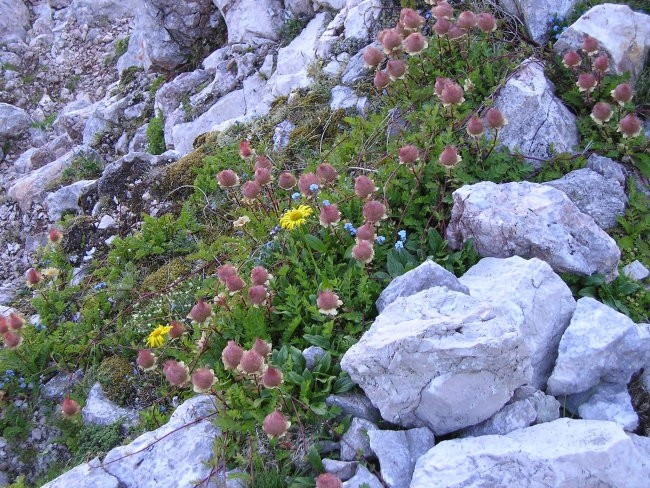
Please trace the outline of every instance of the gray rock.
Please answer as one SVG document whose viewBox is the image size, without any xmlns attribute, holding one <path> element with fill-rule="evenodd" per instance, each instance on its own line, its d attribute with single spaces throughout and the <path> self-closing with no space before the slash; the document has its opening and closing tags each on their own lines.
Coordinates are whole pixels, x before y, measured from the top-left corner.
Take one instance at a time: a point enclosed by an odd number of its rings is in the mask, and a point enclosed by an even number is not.
<svg viewBox="0 0 650 488">
<path fill-rule="evenodd" d="M 622 165 L 609 158 L 597 155 L 598 154 L 591 154 L 587 160 L 587 168 L 593 170 L 610 180 L 616 180 L 624 189 L 625 185 L 625 171 Z"/>
<path fill-rule="evenodd" d="M 91 389 L 86 400 L 86 403 L 82 410 L 82 416 L 85 423 L 103 426 L 110 425 L 116 422 L 121 421 L 123 425 L 128 426 L 135 425 L 138 421 L 138 413 L 134 410 L 121 407 L 115 404 L 108 399 L 103 392 L 99 383 L 96 383 Z"/>
<path fill-rule="evenodd" d="M 0 140 L 4 140 L 19 137 L 28 130 L 32 121 L 31 118 L 26 111 L 18 107 L 2 102 L 0 102 Z"/>
<path fill-rule="evenodd" d="M 531 386 L 527 385 L 517 389 L 511 400 L 513 402 L 523 400 L 530 400 L 536 412 L 535 424 L 550 422 L 560 417 L 560 403 L 553 396 L 547 395 L 543 392 Z"/>
<path fill-rule="evenodd" d="M 42 488 L 118 488 L 121 486 L 119 480 L 115 477 L 109 474 L 102 468 L 101 463 L 97 457 L 89 462 L 79 465 L 53 480 L 43 485 Z"/>
<path fill-rule="evenodd" d="M 353 89 L 349 87 L 339 85 L 332 88 L 330 102 L 330 109 L 333 110 L 353 108 L 359 113 L 363 113 L 367 102 L 367 97 L 359 97 Z"/>
<path fill-rule="evenodd" d="M 584 297 L 578 300 L 576 309 L 569 325 L 560 342 L 558 356 L 553 372 L 548 382 L 547 392 L 555 396 L 585 392 L 591 388 L 605 382 L 619 384 L 626 384 L 631 380 L 631 376 L 650 362 L 650 333 L 646 328 L 638 326 L 628 317 L 589 297 Z"/>
<path fill-rule="evenodd" d="M 29 12 L 22 0 L 0 0 L 0 41 L 7 44 L 26 40 L 27 32 L 30 22 L 30 17 Z"/>
<path fill-rule="evenodd" d="M 645 488 L 650 477 L 650 443 L 645 439 L 627 435 L 620 427 L 610 422 L 563 419 L 515 431 L 504 436 L 494 435 L 450 440 L 441 442 L 419 459 L 416 465 L 411 488 L 430 488 L 434 486 L 509 488 L 514 486 L 575 487 L 592 487 Z"/>
<path fill-rule="evenodd" d="M 81 180 L 69 185 L 65 186 L 54 192 L 48 194 L 44 201 L 45 207 L 47 210 L 50 221 L 54 222 L 59 220 L 64 212 L 74 212 L 75 214 L 81 212 L 79 201 L 81 197 L 94 190 L 96 186 L 96 180 Z"/>
<path fill-rule="evenodd" d="M 637 260 L 636 260 L 623 267 L 623 272 L 628 278 L 639 281 L 645 280 L 650 274 L 650 271 L 641 263 Z"/>
<path fill-rule="evenodd" d="M 370 76 L 364 66 L 363 53 L 366 48 L 362 48 L 358 53 L 351 57 L 346 66 L 341 77 L 341 82 L 346 85 L 352 85 L 357 82 L 369 77 Z M 372 43 L 368 45 L 373 47 L 380 48 L 379 43 Z"/>
<path fill-rule="evenodd" d="M 378 428 L 375 424 L 367 420 L 358 418 L 353 418 L 351 423 L 348 429 L 341 439 L 340 446 L 340 456 L 342 461 L 353 461 L 357 460 L 361 457 L 368 459 L 374 457 L 374 453 L 370 446 L 370 442 L 368 432 L 372 430 L 377 430 Z"/>
<path fill-rule="evenodd" d="M 402 431 L 378 430 L 369 431 L 370 445 L 379 460 L 381 477 L 389 488 L 408 488 L 410 483 L 417 459 L 424 454 L 435 445 L 434 435 L 426 428 L 418 428 Z"/>
<path fill-rule="evenodd" d="M 444 286 L 450 289 L 465 294 L 469 294 L 468 288 L 463 284 L 450 272 L 431 260 L 427 260 L 417 267 L 394 279 L 390 283 L 382 292 L 376 302 L 376 309 L 381 313 L 384 309 L 398 298 L 410 296 L 427 289 L 436 286 Z"/>
<path fill-rule="evenodd" d="M 322 460 L 323 466 L 326 472 L 331 473 L 339 477 L 342 481 L 346 481 L 354 476 L 357 470 L 358 462 L 350 461 L 345 461 L 335 460 L 326 458 Z"/>
<path fill-rule="evenodd" d="M 210 80 L 210 73 L 206 70 L 197 70 L 180 74 L 170 81 L 165 83 L 156 91 L 154 109 L 156 113 L 162 112 L 163 116 L 167 116 L 180 106 L 182 99 L 191 93 L 195 93 L 197 87 Z"/>
<path fill-rule="evenodd" d="M 364 419 L 374 423 L 381 421 L 381 416 L 379 411 L 365 395 L 356 393 L 347 393 L 343 394 L 335 394 L 329 395 L 326 399 L 326 406 L 338 406 L 341 410 L 343 415 L 347 415 Z"/>
<path fill-rule="evenodd" d="M 384 309 L 366 333 L 343 356 L 341 366 L 364 391 L 368 397 L 379 409 L 384 419 L 405 427 L 427 427 L 437 435 L 443 435 L 486 420 L 504 406 L 518 387 L 531 381 L 532 371 L 528 349 L 516 324 L 508 317 L 490 304 L 444 287 L 433 287 L 406 298 L 399 298 Z"/>
<path fill-rule="evenodd" d="M 104 469 L 110 474 L 116 477 L 125 488 L 174 488 L 182 486 L 191 486 L 198 480 L 206 479 L 212 470 L 210 462 L 213 458 L 213 443 L 220 434 L 219 429 L 212 424 L 216 411 L 216 399 L 207 395 L 198 395 L 191 398 L 178 407 L 167 424 L 153 431 L 143 434 L 127 445 L 114 448 L 106 456 L 103 462 Z"/>
<path fill-rule="evenodd" d="M 292 13 L 295 18 L 304 16 L 311 17 L 314 15 L 314 9 L 311 0 L 285 0 L 285 7 Z"/>
<path fill-rule="evenodd" d="M 564 192 L 580 211 L 591 216 L 602 229 L 609 229 L 617 225 L 617 218 L 624 215 L 627 199 L 624 189 L 617 181 L 609 179 L 590 169 L 586 168 L 570 172 L 561 178 L 544 183 Z"/>
<path fill-rule="evenodd" d="M 128 150 L 127 154 L 134 152 L 146 152 L 148 148 L 148 139 L 146 134 L 149 123 L 146 123 L 138 128 L 135 132 L 128 146 Z"/>
<path fill-rule="evenodd" d="M 522 155 L 545 159 L 552 157 L 554 153 L 572 152 L 579 142 L 579 136 L 576 124 L 576 118 L 554 93 L 555 89 L 552 83 L 545 77 L 542 62 L 532 59 L 523 62 L 521 66 L 508 80 L 495 99 L 495 107 L 499 109 L 509 122 L 498 133 L 498 141 L 513 151 L 519 151 Z M 537 168 L 543 164 L 535 159 L 527 160 Z"/>
<path fill-rule="evenodd" d="M 289 143 L 290 137 L 291 132 L 295 129 L 296 126 L 288 120 L 284 120 L 277 125 L 274 130 L 273 141 L 273 150 L 278 151 L 286 148 Z"/>
<path fill-rule="evenodd" d="M 382 484 L 364 465 L 359 465 L 356 473 L 354 477 L 343 483 L 343 488 L 383 488 Z"/>
<path fill-rule="evenodd" d="M 225 20 L 228 34 L 228 40 L 229 44 L 240 43 L 261 44 L 278 39 L 278 33 L 285 19 L 282 14 L 283 6 L 279 0 L 213 0 L 214 4 L 218 7 Z"/>
<path fill-rule="evenodd" d="M 141 177 L 150 170 L 156 160 L 155 156 L 144 153 L 130 153 L 115 161 L 107 165 L 104 170 L 101 176 L 97 181 L 97 188 L 99 196 L 107 196 L 111 198 L 125 194 L 127 183 L 132 182 Z"/>
<path fill-rule="evenodd" d="M 53 124 L 54 129 L 60 132 L 67 132 L 74 142 L 81 142 L 84 129 L 88 120 L 99 106 L 101 102 L 90 103 L 90 100 L 87 95 L 72 101 L 64 107 L 59 113 Z"/>
<path fill-rule="evenodd" d="M 533 374 L 531 385 L 543 390 L 554 366 L 560 340 L 570 321 L 576 305 L 569 287 L 556 275 L 548 264 L 536 258 L 526 260 L 517 256 L 504 259 L 485 258 L 467 271 L 459 280 L 462 285 L 466 286 L 471 296 L 489 303 L 511 317 L 512 321 L 519 325 L 520 331 L 529 349 Z"/>
<path fill-rule="evenodd" d="M 603 274 L 610 281 L 616 277 L 620 252 L 614 240 L 598 227 L 592 218 L 580 212 L 564 193 L 549 186 L 526 182 L 499 184 L 482 182 L 474 185 L 463 186 L 453 193 L 454 204 L 450 222 L 447 229 L 447 239 L 454 250 L 460 248 L 465 240 L 473 237 L 475 246 L 480 256 L 507 257 L 516 255 L 526 258 L 536 257 L 546 262 L 557 272 L 568 272 L 580 275 Z"/>
<path fill-rule="evenodd" d="M 362 41 L 366 41 L 370 40 L 370 34 L 374 26 L 378 21 L 382 12 L 383 8 L 381 0 L 364 0 L 360 2 L 348 2 L 347 7 L 347 14 L 344 21 L 344 35 L 345 39 L 354 39 Z"/>
<path fill-rule="evenodd" d="M 509 13 L 520 19 L 524 24 L 532 40 L 538 44 L 543 45 L 549 40 L 549 34 L 550 20 L 555 16 L 558 18 L 564 18 L 568 14 L 577 0 L 499 0 L 499 4 Z"/>
<path fill-rule="evenodd" d="M 106 23 L 114 22 L 119 19 L 132 18 L 138 2 L 137 0 L 72 0 L 66 13 L 66 17 L 70 18 L 74 18 L 78 25 L 86 24 L 90 26 L 99 26 Z"/>
<path fill-rule="evenodd" d="M 110 228 L 115 226 L 116 221 L 115 220 L 112 216 L 108 215 L 104 215 L 100 220 L 100 221 L 97 226 L 97 230 L 102 230 Z"/>
<path fill-rule="evenodd" d="M 639 418 L 632 405 L 629 393 L 625 384 L 604 384 L 597 387 L 595 391 L 587 401 L 581 404 L 578 408 L 578 413 L 581 418 L 587 420 L 606 420 L 614 422 L 620 425 L 626 431 L 633 432 L 638 426 Z"/>
<path fill-rule="evenodd" d="M 61 372 L 44 384 L 40 390 L 40 392 L 45 399 L 56 401 L 62 400 L 67 393 L 77 384 L 82 380 L 83 374 L 82 370 L 78 370 L 73 373 Z"/>
<path fill-rule="evenodd" d="M 586 34 L 598 40 L 600 46 L 610 57 L 610 70 L 616 74 L 631 73 L 632 79 L 636 79 L 643 69 L 650 47 L 650 16 L 642 13 L 634 12 L 627 5 L 603 4 L 592 7 L 575 22 L 561 34 L 554 46 L 554 50 L 560 55 L 571 49 L 576 49 L 580 47 Z"/>
<path fill-rule="evenodd" d="M 316 363 L 321 357 L 325 355 L 326 351 L 322 348 L 318 346 L 311 346 L 302 351 L 302 354 L 305 360 L 305 367 L 310 371 L 314 369 Z"/>
</svg>

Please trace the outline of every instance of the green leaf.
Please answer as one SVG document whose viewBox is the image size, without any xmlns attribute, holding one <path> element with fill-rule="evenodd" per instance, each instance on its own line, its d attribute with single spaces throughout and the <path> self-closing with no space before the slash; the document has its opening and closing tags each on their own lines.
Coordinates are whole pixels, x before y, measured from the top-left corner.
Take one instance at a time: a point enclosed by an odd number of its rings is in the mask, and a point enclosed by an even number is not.
<svg viewBox="0 0 650 488">
<path fill-rule="evenodd" d="M 299 385 L 303 382 L 303 377 L 299 374 L 293 371 L 286 373 L 286 378 L 287 382 L 294 384 Z"/>
<path fill-rule="evenodd" d="M 321 402 L 320 403 L 312 404 L 309 405 L 311 411 L 320 416 L 325 416 L 327 413 L 327 407 L 325 403 Z"/>
<path fill-rule="evenodd" d="M 396 250 L 390 249 L 387 255 L 387 272 L 394 278 L 400 276 L 404 273 L 404 266 L 401 261 L 402 261 Z"/>
<path fill-rule="evenodd" d="M 303 337 L 308 342 L 313 345 L 320 347 L 324 349 L 330 349 L 331 345 L 329 340 L 322 336 L 318 335 L 305 334 Z"/>
<path fill-rule="evenodd" d="M 336 394 L 339 394 L 347 392 L 353 389 L 355 384 L 347 374 L 343 373 L 336 380 L 333 385 L 332 391 Z"/>
<path fill-rule="evenodd" d="M 305 235 L 305 240 L 310 248 L 316 251 L 322 253 L 326 253 L 327 247 L 322 240 L 315 236 L 310 234 Z"/>
</svg>

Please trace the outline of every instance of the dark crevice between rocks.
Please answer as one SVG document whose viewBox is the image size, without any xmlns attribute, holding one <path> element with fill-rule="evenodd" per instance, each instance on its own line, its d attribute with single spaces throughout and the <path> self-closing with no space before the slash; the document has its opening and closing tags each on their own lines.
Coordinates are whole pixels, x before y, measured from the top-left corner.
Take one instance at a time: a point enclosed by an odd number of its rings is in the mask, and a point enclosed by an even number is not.
<svg viewBox="0 0 650 488">
<path fill-rule="evenodd" d="M 631 377 L 631 381 L 627 386 L 631 399 L 633 407 L 639 418 L 639 424 L 635 433 L 644 436 L 650 436 L 650 392 L 645 389 L 642 379 L 643 373 L 643 369 Z"/>
</svg>

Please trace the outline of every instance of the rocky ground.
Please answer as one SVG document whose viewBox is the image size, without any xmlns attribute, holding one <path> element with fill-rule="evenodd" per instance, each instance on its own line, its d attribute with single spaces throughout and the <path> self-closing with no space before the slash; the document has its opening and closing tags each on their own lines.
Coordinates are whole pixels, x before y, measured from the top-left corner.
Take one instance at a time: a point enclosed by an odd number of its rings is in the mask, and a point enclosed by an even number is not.
<svg viewBox="0 0 650 488">
<path fill-rule="evenodd" d="M 650 474 L 647 410 L 634 409 L 628 385 L 645 369 L 639 380 L 645 399 L 650 388 L 650 329 L 592 298 L 575 299 L 558 274 L 567 272 L 584 276 L 600 273 L 610 282 L 618 275 L 621 251 L 606 231 L 614 227 L 627 206 L 626 177 L 635 177 L 641 191 L 647 191 L 647 179 L 613 160 L 593 154 L 586 167 L 546 183 L 476 183 L 456 190 L 446 237 L 453 249 L 472 237 L 482 260 L 458 279 L 430 260 L 390 284 L 377 301 L 378 318 L 340 363 L 366 394 L 330 397 L 355 419 L 324 468 L 342 478 L 344 487 L 512 486 L 522 479 L 559 486 L 611 486 L 644 487 Z M 0 8 L 0 28 L 0 277 L 0 306 L 14 306 L 24 293 L 24 274 L 51 227 L 69 216 L 89 216 L 69 254 L 79 272 L 117 236 L 128 235 L 141 226 L 141 212 L 160 216 L 175 205 L 166 197 L 180 185 L 164 186 L 163 170 L 205 143 L 205 134 L 248 123 L 271 112 L 277 99 L 290 98 L 322 77 L 332 84 L 329 109 L 367 114 L 368 98 L 355 89 L 366 75 L 362 56 L 396 6 L 384 0 L 190 0 L 180 3 L 167 0 L 4 0 Z M 45 486 L 187 486 L 216 474 L 204 465 L 220 432 L 210 421 L 215 414 L 215 398 L 205 395 L 183 402 L 165 425 L 109 452 L 104 460 L 85 463 Z M 498 140 L 506 147 L 520 151 L 533 165 L 579 145 L 576 117 L 557 96 L 540 60 L 531 57 L 509 75 L 493 104 L 509 119 Z M 554 45 L 558 55 L 579 47 L 586 33 L 596 38 L 611 56 L 611 72 L 641 75 L 650 49 L 650 17 L 626 6 L 599 6 L 565 30 Z M 26 442 L 43 453 L 35 466 L 20 465 L 17 449 L 0 439 L 0 471 L 42 476 L 51 462 L 69 455 L 51 444 L 56 431 L 46 424 L 46 406 L 31 419 L 37 427 Z M 506 1 L 480 2 L 523 24 L 533 43 L 544 44 L 551 38 L 549 18 L 565 16 L 575 2 L 538 2 L 532 7 Z M 98 426 L 136 417 L 136 411 L 118 409 L 95 388 L 84 409 L 84 420 Z M 44 397 L 58 402 L 69 382 L 66 375 L 50 381 Z M 623 272 L 647 286 L 648 263 L 635 262 Z M 273 128 L 278 149 L 286 142 L 293 124 L 287 119 Z M 166 470 L 179 451 L 189 460 L 171 476 Z M 378 460 L 379 473 L 370 473 L 359 460 Z M 459 438 L 435 443 L 451 433 Z M 233 478 L 225 486 L 244 486 Z"/>
</svg>

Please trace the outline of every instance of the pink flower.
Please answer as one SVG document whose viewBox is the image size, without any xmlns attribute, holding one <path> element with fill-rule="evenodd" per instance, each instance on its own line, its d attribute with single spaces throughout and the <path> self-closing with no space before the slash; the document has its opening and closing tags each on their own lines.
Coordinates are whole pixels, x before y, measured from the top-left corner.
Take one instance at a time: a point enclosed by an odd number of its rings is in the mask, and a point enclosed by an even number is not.
<svg viewBox="0 0 650 488">
<path fill-rule="evenodd" d="M 472 116 L 469 120 L 466 129 L 467 133 L 472 137 L 477 137 L 481 136 L 484 132 L 484 126 L 480 119 L 476 116 Z"/>
<path fill-rule="evenodd" d="M 274 367 L 268 367 L 262 376 L 262 384 L 264 387 L 269 389 L 278 387 L 282 383 L 283 379 L 283 375 L 281 371 Z"/>
<path fill-rule="evenodd" d="M 194 392 L 199 393 L 208 393 L 216 382 L 216 378 L 212 369 L 204 368 L 197 368 L 192 374 L 191 379 L 193 387 Z"/>
<path fill-rule="evenodd" d="M 630 113 L 623 118 L 619 121 L 617 131 L 622 133 L 624 138 L 635 137 L 639 135 L 641 131 L 641 122 L 635 115 Z"/>
<path fill-rule="evenodd" d="M 26 280 L 28 287 L 32 287 L 36 285 L 41 282 L 43 278 L 41 274 L 36 269 L 32 268 L 31 268 L 27 270 L 26 275 Z"/>
<path fill-rule="evenodd" d="M 261 155 L 260 155 L 256 157 L 256 160 L 254 165 L 254 169 L 256 170 L 261 168 L 265 169 L 272 170 L 273 166 L 271 161 L 268 157 Z"/>
<path fill-rule="evenodd" d="M 390 78 L 387 72 L 381 70 L 377 70 L 373 81 L 375 88 L 379 90 L 383 89 L 390 84 Z"/>
<path fill-rule="evenodd" d="M 233 187 L 239 185 L 239 177 L 233 170 L 227 169 L 218 173 L 216 177 L 219 185 L 224 188 L 228 188 Z"/>
<path fill-rule="evenodd" d="M 576 51 L 570 50 L 564 54 L 563 59 L 563 65 L 567 68 L 571 68 L 576 67 L 580 65 L 582 60 L 579 54 Z"/>
<path fill-rule="evenodd" d="M 462 159 L 457 150 L 454 146 L 447 145 L 439 157 L 439 163 L 445 167 L 450 168 L 456 166 Z"/>
<path fill-rule="evenodd" d="M 178 338 L 182 336 L 186 329 L 185 324 L 179 321 L 175 320 L 173 320 L 170 324 L 171 328 L 168 333 L 169 337 L 172 338 Z"/>
<path fill-rule="evenodd" d="M 237 275 L 237 270 L 232 264 L 227 263 L 220 266 L 217 270 L 217 274 L 218 278 L 221 282 L 225 284 L 226 279 L 230 276 Z"/>
<path fill-rule="evenodd" d="M 9 326 L 7 318 L 3 315 L 1 316 L 0 317 L 0 334 L 4 334 L 5 333 L 9 330 Z"/>
<path fill-rule="evenodd" d="M 271 171 L 266 168 L 259 168 L 255 170 L 254 177 L 254 181 L 260 186 L 264 186 L 270 183 L 272 179 Z"/>
<path fill-rule="evenodd" d="M 407 66 L 404 60 L 400 59 L 396 59 L 394 60 L 390 60 L 387 64 L 386 70 L 391 81 L 394 81 L 398 79 L 402 79 L 406 76 Z"/>
<path fill-rule="evenodd" d="M 399 164 L 412 164 L 419 161 L 420 157 L 418 148 L 412 145 L 407 145 L 399 148 Z"/>
<path fill-rule="evenodd" d="M 612 115 L 612 110 L 609 104 L 605 102 L 597 102 L 594 106 L 590 115 L 594 122 L 601 126 L 605 122 L 609 121 Z"/>
<path fill-rule="evenodd" d="M 10 350 L 17 348 L 21 344 L 23 339 L 20 335 L 13 331 L 9 330 L 3 334 L 3 341 L 6 348 Z"/>
<path fill-rule="evenodd" d="M 488 126 L 492 129 L 496 129 L 498 130 L 502 128 L 507 125 L 508 121 L 499 109 L 493 107 L 488 110 L 486 114 L 486 119 Z"/>
<path fill-rule="evenodd" d="M 603 53 L 594 59 L 593 64 L 594 69 L 595 69 L 600 72 L 603 73 L 608 69 L 609 65 L 609 58 L 607 54 Z"/>
<path fill-rule="evenodd" d="M 252 349 L 258 353 L 263 358 L 267 356 L 271 353 L 272 348 L 272 344 L 263 340 L 259 338 L 256 338 Z"/>
<path fill-rule="evenodd" d="M 442 97 L 442 93 L 444 89 L 448 84 L 453 83 L 451 79 L 447 78 L 439 77 L 437 77 L 434 86 L 434 90 L 435 94 L 439 97 Z"/>
<path fill-rule="evenodd" d="M 271 276 L 266 269 L 262 266 L 255 266 L 251 271 L 251 281 L 253 285 L 267 285 Z"/>
<path fill-rule="evenodd" d="M 464 11 L 459 14 L 457 21 L 457 25 L 460 29 L 467 30 L 471 29 L 472 27 L 476 26 L 477 20 L 476 16 L 473 12 L 469 11 Z"/>
<path fill-rule="evenodd" d="M 69 418 L 75 415 L 80 412 L 80 407 L 78 403 L 74 400 L 69 397 L 65 397 L 61 405 L 61 410 L 62 414 L 65 418 Z"/>
<path fill-rule="evenodd" d="M 633 94 L 632 88 L 629 83 L 623 83 L 616 86 L 614 90 L 611 91 L 611 95 L 616 101 L 621 107 L 626 103 L 630 102 L 632 98 Z"/>
<path fill-rule="evenodd" d="M 379 40 L 382 45 L 384 52 L 388 55 L 400 50 L 402 45 L 403 38 L 401 34 L 397 30 L 393 29 L 389 29 L 381 32 L 383 32 L 383 34 Z"/>
<path fill-rule="evenodd" d="M 202 299 L 199 299 L 193 307 L 187 317 L 197 323 L 202 323 L 206 321 L 210 317 L 212 313 L 212 307 Z"/>
<path fill-rule="evenodd" d="M 477 17 L 477 25 L 480 30 L 484 33 L 489 33 L 495 31 L 497 27 L 496 20 L 492 14 L 483 12 L 485 13 L 479 13 Z"/>
<path fill-rule="evenodd" d="M 355 193 L 359 198 L 365 199 L 371 196 L 374 192 L 378 190 L 374 183 L 372 179 L 364 175 L 361 175 L 355 178 L 355 186 L 354 184 Z"/>
<path fill-rule="evenodd" d="M 247 140 L 242 140 L 239 145 L 239 152 L 240 156 L 244 159 L 250 158 L 254 153 L 254 149 L 253 151 L 250 146 L 250 142 Z"/>
<path fill-rule="evenodd" d="M 363 214 L 365 219 L 370 222 L 375 223 L 387 218 L 386 208 L 381 202 L 377 201 L 369 201 L 364 205 L 363 210 Z"/>
<path fill-rule="evenodd" d="M 139 350 L 136 362 L 138 367 L 146 371 L 150 371 L 154 369 L 156 365 L 157 359 L 155 355 L 148 350 Z"/>
<path fill-rule="evenodd" d="M 254 181 L 246 181 L 242 186 L 242 192 L 244 199 L 245 203 L 252 203 L 260 195 L 261 189 L 260 185 Z"/>
<path fill-rule="evenodd" d="M 279 411 L 275 411 L 268 415 L 267 415 L 263 422 L 263 429 L 266 434 L 271 438 L 281 437 L 286 434 L 291 424 Z"/>
<path fill-rule="evenodd" d="M 597 85 L 597 80 L 595 76 L 591 73 L 581 73 L 578 77 L 576 84 L 579 88 L 579 92 L 585 92 L 590 93 L 594 90 Z"/>
<path fill-rule="evenodd" d="M 413 31 L 417 30 L 424 24 L 425 20 L 422 16 L 417 13 L 414 9 L 408 8 L 403 8 L 400 12 L 399 22 L 406 31 Z"/>
<path fill-rule="evenodd" d="M 374 249 L 372 243 L 369 241 L 363 240 L 359 240 L 355 245 L 352 250 L 352 254 L 353 258 L 365 264 L 371 262 L 374 256 Z"/>
<path fill-rule="evenodd" d="M 51 243 L 56 244 L 57 244 L 62 240 L 63 234 L 57 229 L 50 229 L 49 233 L 48 234 L 48 239 Z"/>
<path fill-rule="evenodd" d="M 335 293 L 332 290 L 326 289 L 318 293 L 317 301 L 317 305 L 321 314 L 336 316 L 338 312 L 337 308 L 338 309 L 343 303 Z"/>
<path fill-rule="evenodd" d="M 333 166 L 327 163 L 321 163 L 316 169 L 315 173 L 317 177 L 323 184 L 327 184 L 335 182 L 338 178 L 339 175 Z"/>
<path fill-rule="evenodd" d="M 290 190 L 296 185 L 297 181 L 295 177 L 289 172 L 285 171 L 280 174 L 278 178 L 278 185 L 281 189 L 286 190 Z"/>
<path fill-rule="evenodd" d="M 441 99 L 443 106 L 447 107 L 453 105 L 458 105 L 464 102 L 465 100 L 463 96 L 463 90 L 461 86 L 453 82 L 449 82 L 443 87 L 441 95 Z"/>
<path fill-rule="evenodd" d="M 439 36 L 442 36 L 448 33 L 452 26 L 451 22 L 445 18 L 438 18 L 436 22 L 433 27 L 435 34 Z"/>
<path fill-rule="evenodd" d="M 364 61 L 364 66 L 367 68 L 375 68 L 381 64 L 384 61 L 385 57 L 384 53 L 372 46 L 368 46 L 364 51 L 363 57 Z"/>
<path fill-rule="evenodd" d="M 315 192 L 310 189 L 311 185 L 319 185 L 319 180 L 315 173 L 308 172 L 300 176 L 298 182 L 298 186 L 300 193 L 306 196 L 312 196 Z"/>
<path fill-rule="evenodd" d="M 11 312 L 9 316 L 8 323 L 10 328 L 14 330 L 18 330 L 22 328 L 26 322 L 22 315 L 18 314 L 14 312 Z"/>
<path fill-rule="evenodd" d="M 244 350 L 234 341 L 230 340 L 227 345 L 222 352 L 222 361 L 224 365 L 225 369 L 235 369 L 239 366 Z"/>
<path fill-rule="evenodd" d="M 582 50 L 589 55 L 595 55 L 598 51 L 599 45 L 598 40 L 586 34 L 582 44 Z"/>
<path fill-rule="evenodd" d="M 262 373 L 264 365 L 264 359 L 258 352 L 253 349 L 249 350 L 243 352 L 239 364 L 237 367 L 238 370 L 247 374 L 257 374 Z"/>
<path fill-rule="evenodd" d="M 436 6 L 432 8 L 432 14 L 436 19 L 440 20 L 440 18 L 449 20 L 453 17 L 453 7 L 446 1 L 440 1 Z"/>
<path fill-rule="evenodd" d="M 225 285 L 227 289 L 230 293 L 232 295 L 237 292 L 241 291 L 246 285 L 243 279 L 237 275 L 231 275 L 226 278 Z"/>
<path fill-rule="evenodd" d="M 248 291 L 250 302 L 255 306 L 259 306 L 263 305 L 266 301 L 268 295 L 266 287 L 263 285 L 255 285 L 250 287 Z"/>
<path fill-rule="evenodd" d="M 341 215 L 336 204 L 331 204 L 322 207 L 320 211 L 320 224 L 324 227 L 334 227 L 340 222 Z"/>
<path fill-rule="evenodd" d="M 370 222 L 367 222 L 362 225 L 356 230 L 356 237 L 355 235 L 357 241 L 363 240 L 372 242 L 375 240 L 376 234 L 374 225 Z"/>
<path fill-rule="evenodd" d="M 174 386 L 183 386 L 190 381 L 189 368 L 181 360 L 180 362 L 173 360 L 167 360 L 163 367 L 163 373 L 169 383 Z"/>
<path fill-rule="evenodd" d="M 410 55 L 415 55 L 419 54 L 423 51 L 428 47 L 428 41 L 425 36 L 418 32 L 414 32 L 407 36 L 403 43 L 403 48 L 406 53 Z"/>
</svg>

